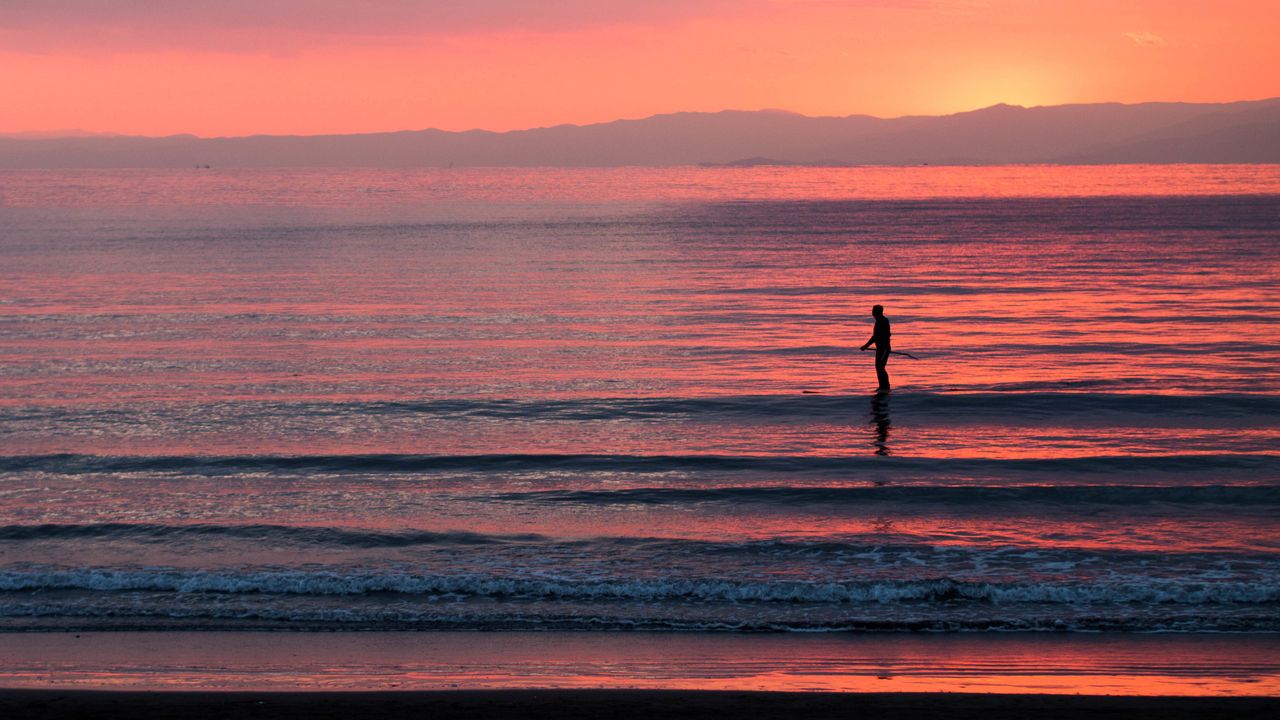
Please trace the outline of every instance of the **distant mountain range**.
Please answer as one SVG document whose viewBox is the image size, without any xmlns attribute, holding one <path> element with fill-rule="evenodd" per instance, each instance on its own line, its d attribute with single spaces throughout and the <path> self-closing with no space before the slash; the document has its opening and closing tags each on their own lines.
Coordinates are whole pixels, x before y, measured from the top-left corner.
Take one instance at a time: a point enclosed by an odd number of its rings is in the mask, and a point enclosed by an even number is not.
<svg viewBox="0 0 1280 720">
<path fill-rule="evenodd" d="M 1166 103 L 1065 105 L 1027 108 L 1004 104 L 945 116 L 914 116 L 884 119 L 869 116 L 809 117 L 777 110 L 671 114 L 581 126 L 568 125 L 508 132 L 430 130 L 342 135 L 199 138 L 188 134 L 164 137 L 104 136 L 0 138 L 0 168 L 200 167 L 326 167 L 718 165 L 825 165 L 1195 163 L 1280 163 L 1280 98 L 1219 104 Z"/>
</svg>

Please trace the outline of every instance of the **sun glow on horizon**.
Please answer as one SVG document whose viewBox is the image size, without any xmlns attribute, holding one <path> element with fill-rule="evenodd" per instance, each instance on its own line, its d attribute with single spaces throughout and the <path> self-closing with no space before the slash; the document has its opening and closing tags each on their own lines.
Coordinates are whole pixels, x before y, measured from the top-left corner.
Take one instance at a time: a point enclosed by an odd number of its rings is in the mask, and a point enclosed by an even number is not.
<svg viewBox="0 0 1280 720">
<path fill-rule="evenodd" d="M 1020 67 L 1002 67 L 983 71 L 977 70 L 969 72 L 953 86 L 939 89 L 936 96 L 942 104 L 953 107 L 963 107 L 974 110 L 1001 104 L 1025 107 L 1032 107 L 1065 104 L 1073 102 L 1073 95 L 1065 89 L 1065 85 L 1049 71 Z"/>
</svg>

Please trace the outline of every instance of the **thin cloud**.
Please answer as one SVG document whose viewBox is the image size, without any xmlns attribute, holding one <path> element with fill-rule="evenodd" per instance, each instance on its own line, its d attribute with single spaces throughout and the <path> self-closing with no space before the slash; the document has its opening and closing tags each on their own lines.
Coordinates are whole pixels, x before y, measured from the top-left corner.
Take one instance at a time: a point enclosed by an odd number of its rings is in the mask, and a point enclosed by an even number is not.
<svg viewBox="0 0 1280 720">
<path fill-rule="evenodd" d="M 1141 47 L 1154 48 L 1166 47 L 1168 44 L 1166 40 L 1157 34 L 1147 31 L 1134 31 L 1130 32 L 1126 32 L 1125 36 Z"/>
</svg>

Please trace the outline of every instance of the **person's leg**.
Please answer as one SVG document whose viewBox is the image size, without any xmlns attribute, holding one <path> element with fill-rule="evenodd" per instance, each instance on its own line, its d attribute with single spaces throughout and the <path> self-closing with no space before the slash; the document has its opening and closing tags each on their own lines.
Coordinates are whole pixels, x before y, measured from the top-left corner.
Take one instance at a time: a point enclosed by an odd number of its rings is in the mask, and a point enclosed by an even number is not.
<svg viewBox="0 0 1280 720">
<path fill-rule="evenodd" d="M 875 366 L 880 390 L 889 390 L 890 386 L 889 379 L 886 367 L 889 351 L 887 348 L 877 348 Z"/>
</svg>

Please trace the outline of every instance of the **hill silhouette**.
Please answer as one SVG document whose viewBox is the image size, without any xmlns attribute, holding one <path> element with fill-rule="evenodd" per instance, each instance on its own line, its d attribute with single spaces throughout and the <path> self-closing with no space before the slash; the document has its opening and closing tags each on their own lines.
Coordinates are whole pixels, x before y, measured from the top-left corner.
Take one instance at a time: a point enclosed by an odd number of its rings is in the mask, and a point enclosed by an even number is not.
<svg viewBox="0 0 1280 720">
<path fill-rule="evenodd" d="M 1280 163 L 1280 98 L 1266 100 L 1216 104 L 1170 103 L 1064 105 L 1026 108 L 1004 104 L 945 116 L 911 116 L 889 119 L 868 116 L 812 117 L 776 110 L 669 114 L 581 126 L 567 125 L 507 132 L 429 130 L 341 135 L 198 138 L 189 134 L 164 137 L 88 136 L 57 138 L 0 138 L 0 168 L 145 167 L 268 167 L 575 166 L 757 165 L 762 164 L 859 165 L 1058 163 L 1067 164 L 1136 163 Z"/>
</svg>

